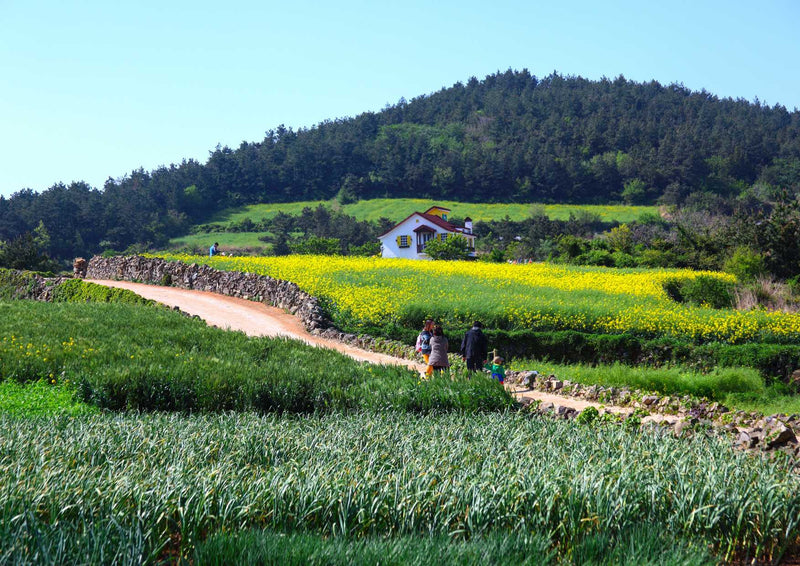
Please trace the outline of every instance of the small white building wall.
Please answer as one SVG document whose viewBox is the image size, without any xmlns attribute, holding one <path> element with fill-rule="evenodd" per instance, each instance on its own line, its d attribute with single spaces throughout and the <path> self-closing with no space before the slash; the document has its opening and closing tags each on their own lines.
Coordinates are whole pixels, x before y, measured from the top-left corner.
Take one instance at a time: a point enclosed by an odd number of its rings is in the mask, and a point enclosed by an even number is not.
<svg viewBox="0 0 800 566">
<path fill-rule="evenodd" d="M 396 226 L 390 231 L 379 239 L 381 243 L 382 257 L 387 258 L 428 259 L 428 255 L 421 255 L 417 253 L 417 235 L 413 230 L 421 226 L 427 226 L 434 230 L 437 235 L 443 233 L 449 233 L 433 223 L 419 216 L 414 215 L 402 223 Z M 399 248 L 397 241 L 397 237 L 401 235 L 406 235 L 410 237 L 411 245 L 406 248 Z"/>
</svg>

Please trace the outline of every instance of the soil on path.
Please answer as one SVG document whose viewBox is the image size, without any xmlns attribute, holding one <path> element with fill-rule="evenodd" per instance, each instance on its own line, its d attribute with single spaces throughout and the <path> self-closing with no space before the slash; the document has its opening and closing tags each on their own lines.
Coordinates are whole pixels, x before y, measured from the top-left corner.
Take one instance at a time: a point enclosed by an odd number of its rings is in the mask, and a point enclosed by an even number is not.
<svg viewBox="0 0 800 566">
<path fill-rule="evenodd" d="M 183 312 L 200 317 L 210 325 L 225 329 L 241 331 L 250 336 L 282 336 L 300 340 L 311 345 L 336 350 L 357 360 L 386 365 L 402 365 L 422 373 L 426 367 L 421 363 L 357 348 L 337 341 L 323 339 L 308 332 L 296 317 L 280 309 L 257 302 L 210 292 L 121 281 L 87 279 L 92 283 L 129 290 L 147 299 L 153 300 L 171 307 L 177 307 Z M 526 398 L 568 407 L 581 411 L 590 406 L 597 408 L 603 407 L 607 410 L 617 413 L 631 413 L 631 408 L 603 406 L 599 403 L 536 391 L 507 384 L 507 388 L 518 399 Z"/>
</svg>

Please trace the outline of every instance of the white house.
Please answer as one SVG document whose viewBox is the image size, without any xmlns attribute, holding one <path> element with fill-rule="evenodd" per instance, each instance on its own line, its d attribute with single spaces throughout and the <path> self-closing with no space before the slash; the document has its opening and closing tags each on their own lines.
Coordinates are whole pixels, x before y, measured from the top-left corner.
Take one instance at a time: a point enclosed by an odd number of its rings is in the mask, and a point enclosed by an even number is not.
<svg viewBox="0 0 800 566">
<path fill-rule="evenodd" d="M 463 226 L 456 226 L 448 221 L 449 209 L 442 207 L 434 206 L 424 212 L 415 212 L 386 232 L 379 237 L 381 244 L 382 258 L 430 259 L 425 252 L 426 243 L 435 238 L 443 241 L 453 235 L 460 235 L 467 239 L 470 251 L 470 256 L 474 257 L 475 237 L 472 232 L 472 222 L 470 218 L 465 218 Z"/>
</svg>

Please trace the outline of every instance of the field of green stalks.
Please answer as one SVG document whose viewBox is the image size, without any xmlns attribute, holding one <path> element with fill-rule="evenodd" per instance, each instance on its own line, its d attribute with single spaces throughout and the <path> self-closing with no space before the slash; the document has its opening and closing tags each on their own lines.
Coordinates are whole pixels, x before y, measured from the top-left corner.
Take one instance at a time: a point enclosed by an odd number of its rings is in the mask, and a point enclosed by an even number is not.
<svg viewBox="0 0 800 566">
<path fill-rule="evenodd" d="M 51 304 L 21 301 L 0 303 L 0 380 L 28 383 L 41 381 L 72 387 L 79 400 L 109 410 L 215 411 L 236 410 L 300 413 L 390 408 L 409 411 L 458 410 L 476 411 L 505 409 L 514 401 L 498 383 L 455 376 L 451 379 L 420 380 L 416 373 L 401 366 L 375 366 L 357 362 L 334 351 L 314 348 L 301 342 L 285 339 L 255 338 L 206 326 L 203 322 L 160 307 L 97 303 L 65 303 Z"/>
<path fill-rule="evenodd" d="M 0 471 L 0 534 L 6 559 L 45 557 L 54 563 L 70 562 L 79 551 L 112 562 L 150 560 L 176 552 L 188 558 L 208 535 L 248 529 L 310 533 L 347 539 L 405 536 L 438 536 L 460 540 L 501 535 L 515 537 L 534 535 L 563 560 L 585 540 L 601 533 L 611 541 L 641 527 L 653 528 L 682 543 L 706 546 L 721 558 L 778 558 L 800 536 L 800 479 L 780 465 L 734 451 L 721 439 L 678 440 L 660 433 L 528 418 L 512 413 L 478 414 L 449 413 L 415 417 L 389 412 L 303 417 L 258 416 L 251 414 L 195 415 L 106 415 L 82 418 L 20 419 L 1 418 Z"/>
<path fill-rule="evenodd" d="M 551 420 L 516 411 L 505 389 L 483 376 L 441 376 L 426 381 L 405 368 L 367 365 L 287 339 L 256 339 L 214 328 L 176 312 L 149 304 L 0 301 L 0 563 L 95 564 L 187 563 L 206 564 L 705 564 L 777 560 L 800 549 L 800 479 L 788 462 L 735 451 L 726 439 L 701 434 L 679 439 L 656 428 L 640 428 L 632 418 L 624 425 Z M 108 298 L 74 283 L 60 294 L 79 300 Z"/>
</svg>

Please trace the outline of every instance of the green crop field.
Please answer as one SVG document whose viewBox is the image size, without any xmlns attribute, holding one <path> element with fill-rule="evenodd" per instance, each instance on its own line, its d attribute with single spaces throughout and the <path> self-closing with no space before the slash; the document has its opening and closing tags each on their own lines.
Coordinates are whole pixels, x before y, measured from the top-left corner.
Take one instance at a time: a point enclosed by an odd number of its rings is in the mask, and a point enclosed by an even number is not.
<svg viewBox="0 0 800 566">
<path fill-rule="evenodd" d="M 443 324 L 455 345 L 472 320 L 481 319 L 486 326 L 492 347 L 507 357 L 538 357 L 540 361 L 596 364 L 627 360 L 629 364 L 645 360 L 652 366 L 690 365 L 695 371 L 655 372 L 643 378 L 630 371 L 619 375 L 630 385 L 652 383 L 661 392 L 677 391 L 709 397 L 737 406 L 790 413 L 800 405 L 795 391 L 780 388 L 800 363 L 800 318 L 797 314 L 698 307 L 672 301 L 661 286 L 665 280 L 696 278 L 700 273 L 687 270 L 597 268 L 544 264 L 509 265 L 468 262 L 426 262 L 372 258 L 289 256 L 277 258 L 216 257 L 212 258 L 162 253 L 163 258 L 207 264 L 218 269 L 257 273 L 294 282 L 307 292 L 321 298 L 339 328 L 413 342 L 423 319 L 431 317 Z M 722 273 L 704 273 L 706 278 L 731 283 L 732 276 Z M 729 368 L 724 372 L 711 371 L 720 365 Z"/>
<path fill-rule="evenodd" d="M 259 253 L 264 253 L 271 248 L 271 244 L 266 243 L 258 238 L 269 236 L 270 232 L 225 232 L 221 233 L 207 233 L 191 234 L 171 239 L 170 242 L 171 247 L 206 250 L 215 242 L 220 242 L 220 251 L 225 251 L 229 249 L 241 250 L 246 249 Z"/>
<path fill-rule="evenodd" d="M 709 552 L 720 558 L 779 558 L 800 534 L 800 478 L 779 464 L 733 451 L 724 441 L 704 438 L 678 440 L 660 433 L 529 418 L 513 414 L 445 414 L 416 417 L 390 412 L 297 417 L 229 413 L 218 415 L 104 415 L 75 418 L 0 419 L 2 447 L 0 454 L 0 557 L 12 561 L 135 563 L 179 556 L 190 560 L 222 544 L 215 535 L 229 538 L 241 531 L 317 535 L 305 544 L 318 552 L 333 543 L 356 545 L 361 541 L 438 537 L 440 552 L 469 543 L 514 551 L 504 564 L 528 553 L 529 563 L 607 560 L 621 544 L 627 553 L 649 563 L 715 563 Z M 250 537 L 229 557 L 258 550 L 261 537 Z"/>
<path fill-rule="evenodd" d="M 209 327 L 197 320 L 122 293 L 108 293 L 94 285 L 73 280 L 56 294 L 63 303 L 0 302 L 0 563 L 154 563 L 423 564 L 715 564 L 721 561 L 776 561 L 800 546 L 800 478 L 783 459 L 770 460 L 733 450 L 726 439 L 700 434 L 682 440 L 629 419 L 624 425 L 551 420 L 515 412 L 509 394 L 497 383 L 482 376 L 445 375 L 426 380 L 403 367 L 371 366 L 291 340 L 256 338 Z M 757 375 L 733 377 L 721 371 L 723 382 L 758 381 Z"/>
</svg>

